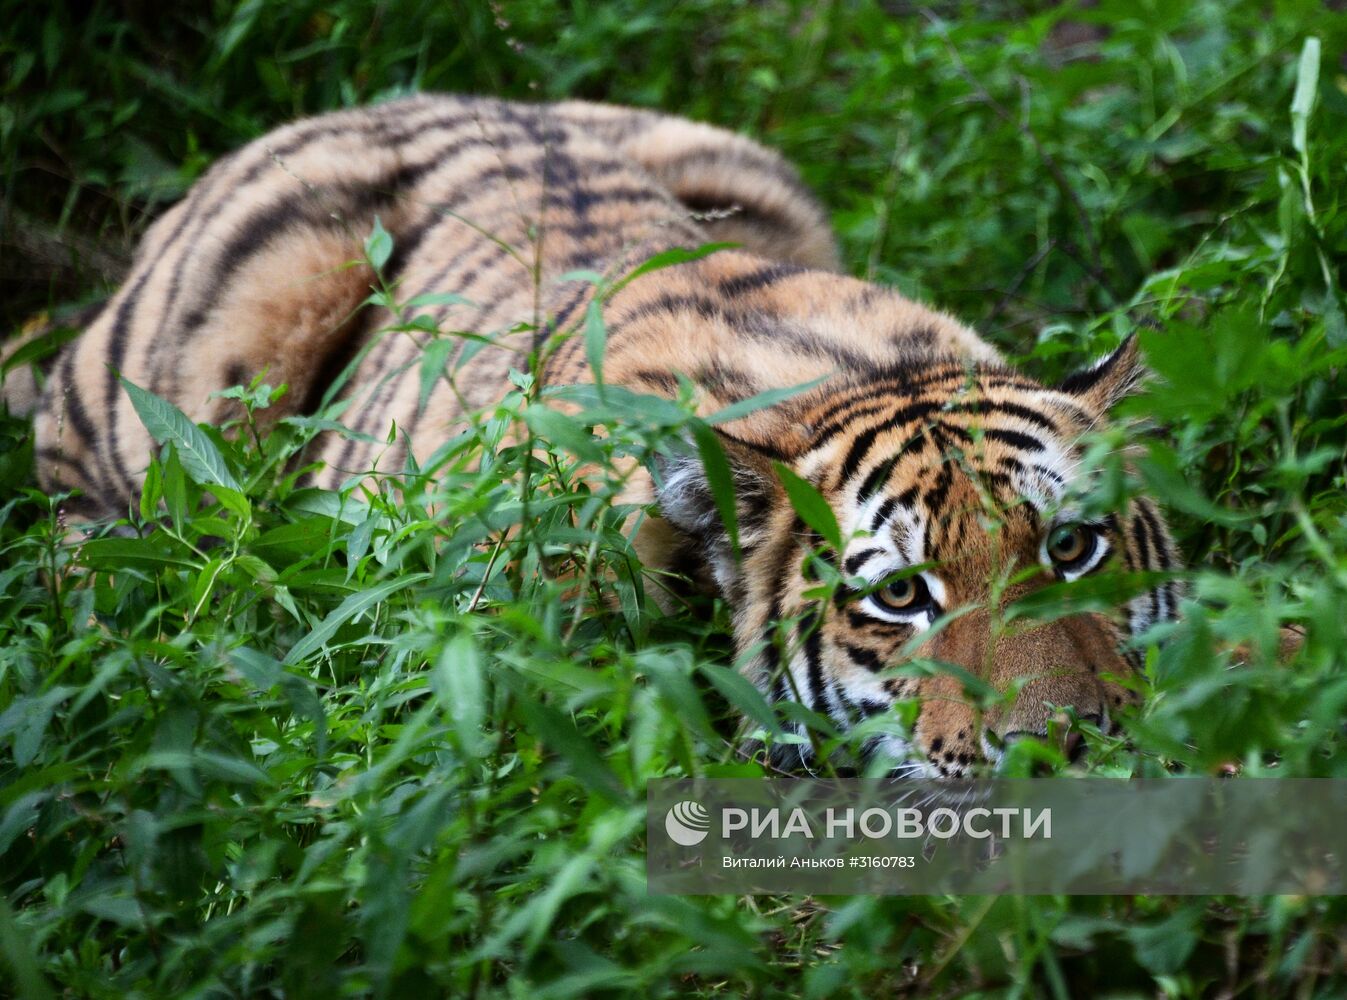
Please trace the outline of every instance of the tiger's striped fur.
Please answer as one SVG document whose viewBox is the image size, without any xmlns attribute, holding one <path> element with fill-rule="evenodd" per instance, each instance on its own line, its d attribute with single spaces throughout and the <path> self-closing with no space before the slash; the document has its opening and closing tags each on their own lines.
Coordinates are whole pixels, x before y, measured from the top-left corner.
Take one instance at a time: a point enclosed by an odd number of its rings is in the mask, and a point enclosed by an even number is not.
<svg viewBox="0 0 1347 1000">
<path fill-rule="evenodd" d="M 698 462 L 672 458 L 660 472 L 660 509 L 641 544 L 666 563 L 679 551 L 702 558 L 734 608 L 736 636 L 760 687 L 776 699 L 795 698 L 844 725 L 886 712 L 901 697 L 923 700 L 915 734 L 875 738 L 870 748 L 933 774 L 961 774 L 1016 733 L 1042 734 L 1056 705 L 1105 723 L 1131 664 L 1119 641 L 1176 612 L 1173 583 L 1133 600 L 1119 616 L 1083 615 L 1008 634 L 996 626 L 998 606 L 1054 578 L 1043 540 L 1070 511 L 1080 439 L 1137 375 L 1132 345 L 1055 389 L 1006 369 L 996 351 L 955 320 L 882 288 L 838 275 L 835 245 L 822 212 L 781 157 L 733 133 L 658 114 L 578 103 L 532 106 L 483 99 L 423 96 L 302 121 L 276 131 L 219 162 L 148 231 L 127 281 L 50 369 L 34 418 L 42 483 L 50 490 L 79 489 L 71 514 L 88 518 L 116 515 L 137 491 L 150 443 L 117 379 L 118 373 L 174 402 L 196 420 L 222 420 L 229 411 L 211 393 L 267 370 L 268 381 L 291 386 L 279 413 L 311 410 L 337 373 L 359 354 L 345 422 L 361 435 L 323 439 L 318 484 L 331 487 L 372 470 L 395 471 L 436 449 L 465 410 L 494 403 L 543 337 L 578 324 L 595 286 L 563 276 L 580 269 L 619 275 L 664 249 L 723 240 L 743 245 L 635 279 L 607 302 L 607 381 L 670 396 L 687 375 L 705 413 L 768 389 L 823 379 L 817 388 L 723 428 L 741 490 L 742 561 L 733 558 Z M 401 318 L 362 304 L 376 276 L 355 261 L 377 215 L 395 241 L 383 275 L 403 300 L 448 291 L 462 298 L 422 308 L 439 329 L 485 333 L 494 339 L 418 408 L 420 340 L 371 337 Z M 825 609 L 807 597 L 806 555 L 816 543 L 787 504 L 771 462 L 782 461 L 819 488 L 852 540 L 839 558 L 850 580 L 878 583 L 907 567 L 935 564 L 912 579 L 929 600 L 903 614 L 852 588 Z M 1169 568 L 1175 560 L 1159 513 L 1144 500 L 1089 528 L 1101 555 L 1134 569 Z M 896 677 L 885 669 L 912 654 L 950 661 L 1000 686 L 1026 685 L 1014 708 L 977 717 L 952 676 Z M 590 379 L 583 338 L 573 337 L 551 355 L 543 376 L 554 384 Z M 991 597 L 989 580 L 1040 565 L 1042 572 Z M 796 621 L 784 652 L 771 638 L 780 621 Z M 930 627 L 939 614 L 972 607 L 941 630 Z M 396 423 L 397 443 L 381 444 Z"/>
</svg>

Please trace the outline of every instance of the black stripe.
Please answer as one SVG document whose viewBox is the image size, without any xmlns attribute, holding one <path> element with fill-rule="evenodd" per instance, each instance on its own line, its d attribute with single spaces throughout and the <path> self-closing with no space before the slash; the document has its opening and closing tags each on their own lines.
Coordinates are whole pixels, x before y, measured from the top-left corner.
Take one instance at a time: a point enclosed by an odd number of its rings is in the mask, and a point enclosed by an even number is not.
<svg viewBox="0 0 1347 1000">
<path fill-rule="evenodd" d="M 731 435 L 722 430 L 717 430 L 717 434 L 724 439 L 734 444 L 766 456 L 775 460 L 785 462 L 790 461 L 794 456 L 778 449 L 769 443 L 760 441 L 752 441 Z"/>
<path fill-rule="evenodd" d="M 998 441 L 1025 451 L 1040 452 L 1044 450 L 1043 444 L 1038 440 L 1026 434 L 1016 431 L 998 428 L 990 428 L 982 430 L 985 438 Z"/>
<path fill-rule="evenodd" d="M 1138 550 L 1138 561 L 1143 569 L 1150 569 L 1152 564 L 1150 541 L 1148 535 L 1148 526 L 1144 516 L 1137 516 L 1132 519 L 1132 535 Z M 1156 590 L 1152 589 L 1149 595 L 1151 614 L 1150 625 L 1160 620 L 1159 605 L 1159 597 Z"/>
<path fill-rule="evenodd" d="M 847 558 L 844 563 L 845 570 L 848 574 L 855 575 L 863 565 L 876 555 L 881 553 L 884 550 L 877 548 L 869 548 L 855 554 Z"/>
<path fill-rule="evenodd" d="M 96 455 L 99 443 L 96 430 L 85 408 L 82 395 L 74 389 L 72 382 L 75 351 L 70 348 L 63 352 L 59 366 L 59 378 L 65 390 L 59 395 L 52 393 L 45 397 L 44 402 L 53 405 L 61 405 L 65 410 L 65 414 L 84 445 Z M 58 413 L 53 416 L 59 422 L 64 418 Z"/>
<path fill-rule="evenodd" d="M 676 395 L 678 388 L 678 381 L 673 375 L 667 372 L 648 369 L 642 369 L 632 373 L 629 381 L 641 382 L 654 387 L 671 396 Z"/>
<path fill-rule="evenodd" d="M 1148 501 L 1142 500 L 1137 503 L 1137 508 L 1141 516 L 1145 521 L 1152 536 L 1156 557 L 1161 570 L 1170 570 L 1175 563 L 1168 545 L 1166 536 L 1153 507 Z M 1178 601 L 1177 584 L 1171 580 L 1160 585 L 1151 592 L 1156 601 L 1156 620 L 1167 620 L 1175 616 Z"/>
<path fill-rule="evenodd" d="M 853 477 L 874 444 L 874 439 L 880 436 L 880 431 L 889 429 L 889 423 L 887 419 L 885 422 L 870 426 L 856 435 L 842 462 L 842 471 L 838 478 L 839 485 Z"/>
<path fill-rule="evenodd" d="M 900 456 L 894 455 L 879 463 L 875 467 L 866 477 L 858 490 L 858 501 L 863 504 L 876 494 L 887 483 Z"/>
<path fill-rule="evenodd" d="M 880 368 L 869 367 L 864 373 L 864 381 L 848 388 L 840 388 L 834 392 L 834 401 L 824 410 L 811 414 L 814 424 L 820 424 L 829 421 L 850 407 L 865 403 L 874 398 L 883 398 L 890 402 L 895 402 L 904 397 L 916 397 L 936 383 L 946 381 L 963 373 L 963 369 L 947 364 L 932 367 L 925 364 L 918 367 Z"/>
<path fill-rule="evenodd" d="M 115 499 L 104 497 L 97 497 L 91 494 L 77 493 L 62 501 L 60 509 L 64 513 L 79 519 L 96 520 L 118 516 L 118 506 Z M 121 513 L 125 513 L 124 507 Z"/>
<path fill-rule="evenodd" d="M 834 421 L 813 432 L 810 446 L 811 450 L 820 447 L 838 433 L 852 427 L 855 422 L 865 417 L 878 415 L 890 409 L 894 404 L 894 400 L 888 399 L 865 406 L 859 407 L 842 418 Z"/>
<path fill-rule="evenodd" d="M 577 287 L 573 293 L 554 313 L 552 323 L 554 329 L 563 329 L 574 312 L 587 301 L 594 287 L 587 282 L 580 281 L 575 283 Z"/>
<path fill-rule="evenodd" d="M 889 336 L 890 340 L 902 347 L 906 348 L 910 342 L 923 346 L 930 346 L 936 341 L 937 337 L 936 331 L 929 325 L 914 327 L 905 327 L 897 330 Z"/>
<path fill-rule="evenodd" d="M 1054 482 L 1060 486 L 1065 486 L 1065 481 L 1061 475 L 1054 471 L 1040 464 L 1035 463 L 1031 467 L 1032 470 Z"/>
<path fill-rule="evenodd" d="M 807 270 L 801 266 L 784 263 L 774 263 L 765 267 L 721 280 L 717 286 L 720 293 L 728 297 L 734 297 L 769 286 L 785 278 L 803 273 Z"/>
<path fill-rule="evenodd" d="M 935 404 L 929 402 L 909 405 L 899 410 L 883 423 L 874 425 L 859 433 L 849 449 L 842 463 L 838 483 L 847 482 L 853 477 L 867 455 L 875 439 L 881 431 L 894 430 L 917 419 L 927 416 L 935 409 Z"/>
<path fill-rule="evenodd" d="M 1179 597 L 1179 586 L 1175 581 L 1170 581 L 1160 585 L 1165 595 L 1168 606 L 1166 612 L 1167 619 L 1173 619 L 1177 617 L 1177 612 Z"/>
<path fill-rule="evenodd" d="M 790 564 L 798 545 L 790 534 L 783 534 L 777 537 L 775 548 L 768 559 L 766 581 L 772 588 L 764 636 L 767 642 L 769 668 L 777 671 L 775 688 L 781 695 L 777 700 L 787 700 L 797 694 L 792 689 L 793 679 L 786 676 L 791 665 L 782 663 L 777 640 L 777 624 L 781 616 L 783 603 L 783 594 L 791 584 Z"/>
<path fill-rule="evenodd" d="M 948 451 L 951 447 L 946 437 L 950 436 L 955 437 L 967 444 L 971 444 L 974 439 L 973 433 L 960 425 L 941 420 L 938 424 L 940 435 L 940 446 Z"/>
<path fill-rule="evenodd" d="M 761 390 L 752 377 L 742 370 L 733 368 L 715 360 L 699 369 L 695 377 L 694 381 L 730 402 L 737 402 L 758 394 Z"/>
<path fill-rule="evenodd" d="M 511 248 L 506 248 L 491 240 L 469 237 L 469 242 L 451 257 L 440 270 L 408 298 L 444 290 L 442 286 L 452 275 L 455 294 L 466 294 L 483 270 L 489 267 L 494 273 L 500 264 L 511 258 Z M 436 315 L 446 315 L 453 306 L 447 305 L 436 308 Z M 487 296 L 483 302 L 473 302 L 480 308 L 493 300 Z M 454 270 L 464 268 L 461 272 L 454 276 Z M 517 283 L 519 278 L 512 275 L 512 280 Z"/>
<path fill-rule="evenodd" d="M 800 229 L 797 221 L 787 212 L 766 204 L 749 202 L 743 198 L 740 191 L 736 197 L 727 197 L 721 193 L 694 193 L 679 189 L 676 193 L 679 202 L 695 216 L 709 216 L 715 213 L 727 213 L 725 218 L 700 218 L 695 220 L 714 231 L 714 226 L 730 217 L 750 223 L 783 230 L 789 233 L 798 233 Z"/>
<path fill-rule="evenodd" d="M 609 337 L 617 337 L 632 325 L 646 319 L 690 311 L 706 322 L 717 319 L 731 327 L 741 336 L 776 347 L 789 346 L 811 356 L 831 361 L 843 369 L 860 370 L 869 366 L 870 358 L 820 337 L 816 332 L 760 307 L 749 310 L 740 310 L 701 295 L 681 293 L 664 293 L 654 299 L 635 307 L 619 318 L 609 329 Z"/>
<path fill-rule="evenodd" d="M 587 220 L 596 210 L 612 205 L 629 206 L 635 204 L 657 204 L 662 207 L 673 208 L 675 204 L 661 189 L 648 185 L 623 184 L 607 189 L 597 189 L 588 183 L 594 176 L 587 168 L 579 182 L 562 188 L 553 187 L 546 192 L 548 208 L 568 209 L 580 220 Z"/>
<path fill-rule="evenodd" d="M 804 653 L 807 665 L 807 673 L 811 702 L 810 708 L 817 712 L 829 713 L 829 706 L 825 697 L 822 663 L 820 628 L 816 619 L 807 619 L 801 626 L 808 630 L 804 645 Z"/>
<path fill-rule="evenodd" d="M 885 668 L 885 664 L 878 654 L 869 649 L 845 643 L 843 647 L 849 657 L 872 673 L 877 673 Z"/>
<path fill-rule="evenodd" d="M 995 374 L 981 374 L 978 379 L 979 384 L 987 388 L 1008 388 L 1030 393 L 1042 393 L 1052 391 L 1041 385 L 1033 382 L 1007 369 L 1001 369 Z"/>
<path fill-rule="evenodd" d="M 1154 540 L 1157 558 L 1161 569 L 1167 570 L 1172 567 L 1173 561 L 1165 543 L 1164 533 L 1150 503 L 1144 500 L 1136 502 L 1136 507 L 1140 515 L 1144 520 Z"/>
<path fill-rule="evenodd" d="M 896 500 L 898 505 L 906 508 L 910 508 L 920 490 L 919 485 L 913 484 L 897 495 Z"/>
<path fill-rule="evenodd" d="M 879 530 L 887 521 L 899 501 L 894 497 L 890 497 L 883 501 L 872 519 L 870 530 L 872 534 L 876 534 Z"/>
<path fill-rule="evenodd" d="M 1089 413 L 1081 408 L 1063 401 L 1059 398 L 1052 400 L 1051 406 L 1081 426 L 1088 427 L 1097 422 L 1098 417 Z M 1043 392 L 1042 388 L 1036 391 Z"/>
<path fill-rule="evenodd" d="M 947 461 L 939 465 L 934 485 L 926 491 L 922 498 L 922 503 L 929 512 L 939 511 L 943 504 L 953 483 L 953 464 Z M 926 553 L 930 553 L 930 530 L 934 517 L 927 518 L 926 531 Z"/>
<path fill-rule="evenodd" d="M 853 629 L 864 630 L 895 638 L 904 638 L 910 635 L 913 629 L 911 625 L 889 622 L 867 616 L 860 612 L 850 609 L 847 613 L 848 622 Z"/>
<path fill-rule="evenodd" d="M 114 486 L 112 471 L 128 495 L 134 491 L 135 483 L 120 454 L 117 420 L 121 399 L 118 379 L 123 368 L 132 322 L 132 315 L 154 268 L 147 268 L 117 308 L 109 335 L 109 355 L 107 373 L 105 379 L 105 405 L 108 411 L 106 422 L 106 449 L 94 448 L 101 467 L 101 485 L 106 489 Z M 79 394 L 71 392 L 72 403 L 82 410 L 82 404 L 73 398 Z M 95 441 L 91 431 L 89 442 Z M 107 462 L 103 461 L 105 451 Z"/>
<path fill-rule="evenodd" d="M 1021 404 L 1005 401 L 980 400 L 975 402 L 948 403 L 942 408 L 946 412 L 962 412 L 982 414 L 999 413 L 1008 414 L 1053 432 L 1058 432 L 1058 427 L 1054 422 L 1039 412 Z"/>
<path fill-rule="evenodd" d="M 88 483 L 87 466 L 57 447 L 48 446 L 35 449 L 35 457 L 41 464 L 42 470 L 49 481 L 66 490 L 80 488 L 82 483 Z M 54 467 L 59 467 L 67 472 L 73 473 L 73 477 L 68 475 L 57 475 Z"/>
<path fill-rule="evenodd" d="M 215 186 L 222 187 L 220 196 L 206 210 L 204 216 L 197 218 L 196 211 L 201 205 L 190 205 L 190 210 L 163 248 L 165 255 L 190 223 L 196 223 L 195 232 L 199 234 L 216 219 L 225 206 L 235 200 L 267 170 L 276 166 L 278 161 L 323 141 L 356 133 L 386 149 L 423 137 L 442 128 L 451 129 L 458 125 L 470 126 L 477 124 L 465 113 L 466 107 L 454 107 L 451 113 L 408 128 L 393 130 L 393 125 L 383 113 L 400 107 L 404 102 L 398 101 L 380 107 L 378 116 L 329 115 L 314 119 L 311 128 L 306 128 L 279 147 L 266 145 L 266 138 L 248 148 L 259 157 L 237 181 L 225 184 L 217 179 L 216 185 L 211 185 L 209 174 L 198 187 L 204 192 Z M 183 272 L 193 255 L 182 253 L 176 263 L 162 314 L 167 319 L 175 308 Z M 461 140 L 463 149 L 496 145 L 495 141 L 479 135 L 468 135 Z M 452 146 L 439 150 L 440 157 L 455 155 Z M 339 124 L 333 124 L 332 118 L 339 118 Z"/>
<path fill-rule="evenodd" d="M 769 621 L 768 626 L 764 631 L 763 640 L 765 644 L 764 651 L 764 676 L 769 679 L 772 685 L 772 699 L 778 702 L 791 700 L 792 693 L 781 662 L 780 651 L 775 640 L 775 621 Z"/>
<path fill-rule="evenodd" d="M 1129 334 L 1114 352 L 1109 355 L 1093 367 L 1070 375 L 1057 386 L 1058 391 L 1070 395 L 1080 395 L 1087 392 L 1109 376 L 1123 355 L 1135 334 Z"/>
<path fill-rule="evenodd" d="M 400 190 L 438 165 L 432 160 L 421 164 L 404 166 L 375 182 L 343 182 L 316 189 L 310 196 L 295 197 L 271 204 L 250 216 L 236 229 L 212 264 L 203 285 L 211 299 L 200 301 L 188 310 L 179 324 L 175 324 L 178 343 L 185 343 L 204 322 L 211 307 L 230 276 L 279 237 L 287 235 L 297 223 L 311 229 L 345 228 L 350 220 L 332 218 L 334 201 L 341 202 L 342 213 L 362 216 L 392 202 Z M 491 167 L 488 171 L 510 171 L 510 167 Z"/>
<path fill-rule="evenodd" d="M 705 296 L 666 292 L 633 308 L 615 320 L 608 329 L 609 338 L 617 337 L 628 326 L 641 320 L 691 311 L 704 320 L 710 320 L 721 314 L 721 304 Z"/>
<path fill-rule="evenodd" d="M 394 201 L 402 192 L 427 176 L 451 167 L 462 150 L 496 144 L 481 136 L 470 136 L 436 149 L 420 162 L 404 164 L 380 178 L 368 181 L 343 182 L 307 191 L 304 197 L 290 197 L 253 214 L 239 227 L 215 261 L 206 287 L 212 291 L 221 287 L 235 270 L 296 223 L 325 228 L 348 225 L 349 219 L 332 219 L 332 200 L 340 201 L 343 213 L 362 217 Z M 557 157 L 544 155 L 528 163 L 495 163 L 456 183 L 456 195 L 432 208 L 433 213 L 446 216 L 458 206 L 483 194 L 483 188 L 496 181 L 521 181 L 542 172 L 544 182 Z M 185 341 L 205 319 L 204 303 L 187 314 L 179 329 L 179 342 Z M 590 174 L 600 176 L 617 168 L 598 163 Z M 434 223 L 412 236 L 418 243 Z M 395 234 L 395 253 L 401 234 Z"/>
</svg>

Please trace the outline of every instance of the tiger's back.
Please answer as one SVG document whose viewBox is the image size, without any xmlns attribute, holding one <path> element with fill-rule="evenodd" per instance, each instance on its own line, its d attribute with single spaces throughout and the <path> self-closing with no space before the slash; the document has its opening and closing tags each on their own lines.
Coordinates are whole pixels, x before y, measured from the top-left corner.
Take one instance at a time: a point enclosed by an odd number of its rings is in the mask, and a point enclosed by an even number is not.
<svg viewBox="0 0 1347 1000">
<path fill-rule="evenodd" d="M 443 427 L 464 407 L 486 406 L 506 390 L 508 370 L 522 367 L 540 331 L 560 329 L 582 314 L 595 288 L 588 280 L 558 281 L 570 271 L 615 271 L 672 246 L 694 246 L 714 240 L 741 241 L 802 264 L 831 269 L 837 260 L 826 222 L 790 167 L 774 154 L 732 133 L 644 112 L 582 104 L 532 106 L 480 99 L 424 96 L 302 121 L 269 134 L 215 165 L 146 235 L 126 283 L 55 366 L 35 420 L 45 488 L 80 490 L 72 506 L 84 516 L 116 515 L 137 489 L 149 442 L 117 379 L 118 374 L 176 403 L 198 421 L 220 419 L 228 406 L 210 394 L 265 371 L 269 382 L 290 386 L 279 413 L 310 411 L 345 364 L 382 331 L 417 314 L 445 330 L 469 330 L 495 336 L 500 347 L 479 352 L 462 368 L 462 395 L 440 388 L 424 408 L 417 407 L 416 373 L 386 376 L 413 363 L 426 337 L 381 337 L 352 379 L 352 429 L 380 437 L 394 423 L 416 441 L 424 428 Z M 400 467 L 403 454 L 375 454 L 354 438 L 325 443 L 323 484 L 333 486 L 353 470 Z M 394 288 L 399 303 L 448 291 L 465 301 L 413 307 L 394 317 L 386 308 L 360 308 L 377 279 Z M 393 238 L 393 252 L 376 280 L 361 249 L 376 217 Z"/>
</svg>

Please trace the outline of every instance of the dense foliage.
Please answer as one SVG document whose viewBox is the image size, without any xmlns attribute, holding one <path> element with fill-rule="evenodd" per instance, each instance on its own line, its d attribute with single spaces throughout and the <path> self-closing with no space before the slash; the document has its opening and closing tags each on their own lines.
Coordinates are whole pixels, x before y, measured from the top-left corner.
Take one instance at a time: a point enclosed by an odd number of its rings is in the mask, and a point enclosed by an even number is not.
<svg viewBox="0 0 1347 1000">
<path fill-rule="evenodd" d="M 564 417 L 524 371 L 514 394 L 421 467 L 335 493 L 299 488 L 293 458 L 341 409 L 272 426 L 265 417 L 278 386 L 239 387 L 247 415 L 230 434 L 191 426 L 154 397 L 134 396 L 148 427 L 163 444 L 140 499 L 116 531 L 76 538 L 33 483 L 27 426 L 7 419 L 0 441 L 0 994 L 38 997 L 645 994 L 1339 996 L 1347 987 L 1341 898 L 662 898 L 644 892 L 644 781 L 660 776 L 762 773 L 734 749 L 740 710 L 767 732 L 777 723 L 733 672 L 723 607 L 660 615 L 625 535 L 641 512 L 621 508 L 613 456 L 646 457 L 689 429 L 686 409 L 610 391 Z M 530 97 L 580 96 L 664 108 L 755 133 L 794 159 L 834 213 L 850 268 L 957 312 L 1038 376 L 1053 377 L 1139 330 L 1157 381 L 1123 407 L 1131 428 L 1100 439 L 1101 463 L 1132 441 L 1136 471 L 1111 478 L 1119 494 L 1141 487 L 1164 502 L 1192 569 L 1186 620 L 1148 654 L 1145 704 L 1120 737 L 1091 736 L 1086 768 L 1119 776 L 1238 768 L 1248 775 L 1347 776 L 1347 495 L 1347 339 L 1341 264 L 1347 245 L 1347 18 L 1316 1 L 933 4 L 629 0 L 420 4 L 252 0 L 234 5 L 6 4 L 0 36 L 5 333 L 32 317 L 107 295 L 144 226 L 217 156 L 293 116 L 427 88 Z M 1274 657 L 1281 624 L 1309 636 L 1289 664 Z M 376 263 L 388 250 L 377 233 L 365 250 Z"/>
</svg>

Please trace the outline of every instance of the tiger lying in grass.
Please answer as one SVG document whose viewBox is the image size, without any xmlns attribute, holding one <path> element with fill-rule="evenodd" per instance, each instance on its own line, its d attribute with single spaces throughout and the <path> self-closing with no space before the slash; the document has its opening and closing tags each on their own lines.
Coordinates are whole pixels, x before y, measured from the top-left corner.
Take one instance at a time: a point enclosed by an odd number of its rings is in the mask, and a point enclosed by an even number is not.
<svg viewBox="0 0 1347 1000">
<path fill-rule="evenodd" d="M 795 699 L 846 727 L 914 697 L 922 703 L 911 738 L 878 737 L 867 747 L 922 775 L 954 777 L 1001 756 L 1008 740 L 1043 733 L 1061 705 L 1104 728 L 1129 692 L 1117 682 L 1138 664 L 1122 641 L 1177 612 L 1176 583 L 1166 582 L 1110 615 L 1082 614 L 1002 635 L 996 624 L 998 608 L 1056 579 L 1074 579 L 1116 562 L 1132 570 L 1169 570 L 1176 561 L 1162 517 L 1146 499 L 1088 521 L 1072 506 L 1082 433 L 1098 424 L 1139 375 L 1133 342 L 1053 388 L 1006 369 L 996 351 L 952 318 L 841 274 L 826 218 L 786 162 L 762 147 L 725 131 L 651 113 L 577 103 L 536 106 L 444 96 L 423 96 L 290 124 L 221 161 L 148 231 L 127 281 L 53 365 L 34 409 L 41 481 L 49 491 L 75 489 L 72 516 L 116 516 L 137 491 L 151 444 L 118 380 L 118 372 L 204 421 L 223 419 L 228 404 L 210 394 L 262 372 L 291 388 L 281 408 L 312 410 L 334 378 L 394 316 L 362 304 L 376 275 L 355 261 L 377 215 L 394 239 L 382 276 L 403 300 L 450 291 L 431 312 L 439 328 L 495 336 L 421 407 L 417 342 L 404 336 L 379 339 L 356 365 L 345 422 L 364 436 L 329 436 L 316 482 L 332 488 L 356 472 L 403 467 L 403 444 L 383 445 L 393 421 L 418 458 L 436 449 L 462 412 L 498 401 L 542 338 L 582 320 L 596 286 L 562 276 L 581 270 L 620 275 L 665 249 L 726 241 L 743 246 L 639 276 L 607 301 L 606 382 L 675 397 L 682 374 L 696 386 L 699 411 L 708 414 L 765 390 L 822 380 L 818 386 L 721 428 L 738 487 L 741 558 L 735 558 L 699 459 L 672 457 L 646 485 L 662 513 L 641 540 L 646 554 L 665 565 L 699 561 L 731 605 L 740 652 L 758 649 L 750 676 L 772 700 Z M 787 501 L 773 462 L 783 463 L 823 494 L 849 542 L 838 559 L 854 588 L 824 607 L 806 595 L 805 555 L 820 543 Z M 899 678 L 887 669 L 911 655 L 949 662 L 1001 689 L 1023 685 L 1012 707 L 976 713 L 954 674 Z M 590 379 L 584 337 L 573 337 L 550 355 L 542 375 L 552 385 Z M 798 622 L 787 656 L 768 638 L 783 619 Z M 931 627 L 943 614 L 972 607 L 940 629 Z"/>
</svg>

